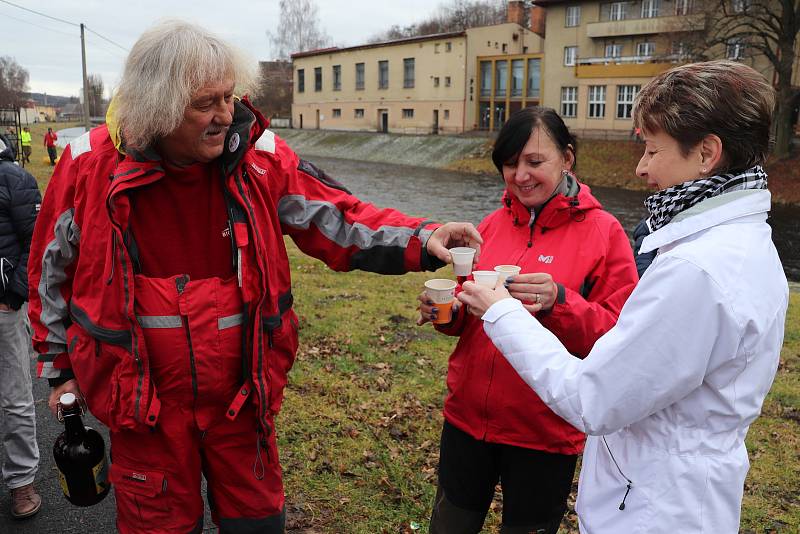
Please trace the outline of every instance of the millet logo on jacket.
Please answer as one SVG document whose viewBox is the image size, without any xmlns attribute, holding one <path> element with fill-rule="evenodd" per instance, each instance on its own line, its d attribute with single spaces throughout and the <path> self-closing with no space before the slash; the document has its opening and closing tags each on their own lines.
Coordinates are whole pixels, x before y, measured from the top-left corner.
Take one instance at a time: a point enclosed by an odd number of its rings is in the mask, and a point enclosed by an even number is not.
<svg viewBox="0 0 800 534">
<path fill-rule="evenodd" d="M 549 256 L 541 255 L 540 255 L 538 259 L 539 262 L 547 264 L 551 264 L 554 260 L 554 256 L 550 255 Z"/>
</svg>

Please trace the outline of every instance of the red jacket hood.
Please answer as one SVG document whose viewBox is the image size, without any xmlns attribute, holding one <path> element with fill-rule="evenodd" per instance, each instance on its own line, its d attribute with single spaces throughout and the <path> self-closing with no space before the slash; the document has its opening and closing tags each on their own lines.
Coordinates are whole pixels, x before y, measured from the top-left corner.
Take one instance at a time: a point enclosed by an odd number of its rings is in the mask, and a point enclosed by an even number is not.
<svg viewBox="0 0 800 534">
<path fill-rule="evenodd" d="M 576 180 L 579 190 L 576 196 L 567 196 L 559 194 L 549 200 L 537 215 L 535 224 L 545 228 L 555 228 L 568 222 L 571 218 L 580 217 L 590 210 L 597 209 L 602 209 L 601 203 L 592 195 L 591 190 L 588 186 Z M 525 207 L 515 195 L 506 189 L 502 197 L 502 203 L 507 214 L 512 217 L 514 225 L 525 225 L 529 224 L 531 213 L 529 208 Z"/>
</svg>

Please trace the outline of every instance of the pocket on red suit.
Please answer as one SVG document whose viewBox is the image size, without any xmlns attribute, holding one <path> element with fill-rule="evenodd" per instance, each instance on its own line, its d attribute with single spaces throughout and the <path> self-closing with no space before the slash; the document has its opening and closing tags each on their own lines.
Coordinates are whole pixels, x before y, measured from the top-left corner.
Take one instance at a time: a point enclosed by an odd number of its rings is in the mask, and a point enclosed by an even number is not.
<svg viewBox="0 0 800 534">
<path fill-rule="evenodd" d="M 141 525 L 148 525 L 159 526 L 169 521 L 172 513 L 167 496 L 168 486 L 167 479 L 163 472 L 138 468 L 116 463 L 112 463 L 110 470 L 110 478 L 115 490 L 116 501 L 119 515 L 129 521 L 134 518 Z"/>
<path fill-rule="evenodd" d="M 101 422 L 112 430 L 133 429 L 141 426 L 135 418 L 137 396 L 139 396 L 140 410 L 145 414 L 149 395 L 145 393 L 137 394 L 140 371 L 132 354 L 122 347 L 97 340 L 77 324 L 73 324 L 67 331 L 69 343 L 70 362 L 90 412 Z"/>
</svg>

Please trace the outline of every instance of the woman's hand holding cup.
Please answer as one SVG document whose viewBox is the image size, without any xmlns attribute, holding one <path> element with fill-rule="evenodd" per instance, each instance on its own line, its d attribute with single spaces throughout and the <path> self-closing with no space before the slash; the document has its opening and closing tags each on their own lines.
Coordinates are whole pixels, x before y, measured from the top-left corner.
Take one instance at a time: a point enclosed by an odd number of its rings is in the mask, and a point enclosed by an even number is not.
<svg viewBox="0 0 800 534">
<path fill-rule="evenodd" d="M 457 299 L 463 304 L 468 306 L 467 309 L 471 314 L 481 317 L 491 305 L 502 299 L 511 297 L 508 291 L 501 285 L 494 289 L 476 283 L 471 281 L 466 281 L 462 286 L 462 291 L 458 294 Z"/>
<path fill-rule="evenodd" d="M 507 280 L 505 285 L 511 296 L 521 301 L 525 307 L 529 312 L 534 313 L 544 310 L 551 310 L 556 301 L 558 288 L 551 275 L 546 273 L 527 273 L 525 274 L 517 274 Z"/>
</svg>

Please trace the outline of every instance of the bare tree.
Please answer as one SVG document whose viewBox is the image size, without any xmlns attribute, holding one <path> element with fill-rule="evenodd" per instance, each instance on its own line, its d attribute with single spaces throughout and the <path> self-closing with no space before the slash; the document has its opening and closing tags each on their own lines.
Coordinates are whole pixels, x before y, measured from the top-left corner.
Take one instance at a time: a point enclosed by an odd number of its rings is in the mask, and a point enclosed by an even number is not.
<svg viewBox="0 0 800 534">
<path fill-rule="evenodd" d="M 707 50 L 714 49 L 718 52 L 710 57 L 719 57 L 719 51 L 724 49 L 726 57 L 736 59 L 762 56 L 767 59 L 772 67 L 773 83 L 777 93 L 774 155 L 780 158 L 788 156 L 793 132 L 793 109 L 800 93 L 792 84 L 796 60 L 797 35 L 800 30 L 800 3 L 796 0 L 707 0 L 707 35 L 705 42 Z"/>
<path fill-rule="evenodd" d="M 99 75 L 90 74 L 87 78 L 89 92 L 89 113 L 91 117 L 102 116 L 105 112 L 105 102 L 103 97 L 104 87 L 102 79 Z"/>
<path fill-rule="evenodd" d="M 0 56 L 0 107 L 16 107 L 20 104 L 23 97 L 23 93 L 27 90 L 27 83 L 29 79 L 29 75 L 28 71 L 18 64 L 15 59 L 9 56 Z"/>
<path fill-rule="evenodd" d="M 267 35 L 273 50 L 273 58 L 278 59 L 288 60 L 293 53 L 317 49 L 329 46 L 331 39 L 320 26 L 318 7 L 313 0 L 279 0 L 280 12 L 277 32 L 267 31 Z"/>
<path fill-rule="evenodd" d="M 449 0 L 449 2 L 440 5 L 434 14 L 420 22 L 403 27 L 396 25 L 385 31 L 370 38 L 369 42 L 375 42 L 448 32 L 461 31 L 471 28 L 502 23 L 506 21 L 506 14 L 507 2 L 503 0 Z"/>
<path fill-rule="evenodd" d="M 259 63 L 260 72 L 258 89 L 253 99 L 253 104 L 270 118 L 276 117 L 283 118 L 291 117 L 292 89 L 293 80 L 292 75 L 292 62 L 283 60 L 267 61 Z"/>
</svg>

